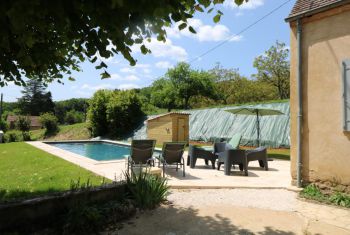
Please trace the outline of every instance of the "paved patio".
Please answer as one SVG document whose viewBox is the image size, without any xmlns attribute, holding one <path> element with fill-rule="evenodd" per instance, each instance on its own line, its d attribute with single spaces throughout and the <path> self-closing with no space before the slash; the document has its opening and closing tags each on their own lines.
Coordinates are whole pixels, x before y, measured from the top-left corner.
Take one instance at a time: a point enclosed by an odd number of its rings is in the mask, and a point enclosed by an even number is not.
<svg viewBox="0 0 350 235">
<path fill-rule="evenodd" d="M 169 180 L 168 184 L 173 188 L 251 188 L 282 189 L 298 190 L 291 185 L 290 166 L 290 161 L 277 160 L 271 161 L 269 163 L 269 171 L 264 170 L 258 166 L 258 162 L 251 162 L 249 166 L 249 176 L 244 176 L 238 169 L 234 169 L 230 176 L 225 176 L 223 170 L 223 165 L 220 171 L 212 169 L 204 164 L 204 160 L 199 159 L 197 162 L 196 168 L 192 169 L 188 166 L 186 166 L 186 177 L 182 177 L 182 169 L 177 172 L 173 169 L 167 169 L 166 172 Z M 118 180 L 122 179 L 123 173 L 126 169 L 126 164 L 125 160 L 107 161 L 96 161 L 50 145 L 40 142 L 27 142 L 29 144 L 80 166 L 102 176 L 112 180 Z M 185 152 L 184 157 L 187 158 L 187 152 Z"/>
</svg>

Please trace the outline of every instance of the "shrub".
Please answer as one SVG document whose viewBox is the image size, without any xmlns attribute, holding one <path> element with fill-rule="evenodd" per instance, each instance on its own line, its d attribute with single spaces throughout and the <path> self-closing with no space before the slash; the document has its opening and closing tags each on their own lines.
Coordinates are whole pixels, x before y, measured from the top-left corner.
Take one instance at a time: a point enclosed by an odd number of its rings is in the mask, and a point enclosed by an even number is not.
<svg viewBox="0 0 350 235">
<path fill-rule="evenodd" d="M 4 131 L 5 133 L 8 129 L 8 125 L 6 121 L 2 118 L 0 116 L 0 130 Z"/>
<path fill-rule="evenodd" d="M 169 188 L 167 184 L 166 179 L 158 176 L 153 175 L 140 171 L 140 174 L 131 174 L 127 173 L 125 174 L 127 187 L 129 191 L 129 195 L 130 199 L 134 200 L 136 206 L 142 209 L 151 209 L 156 207 L 160 203 L 165 201 Z"/>
<path fill-rule="evenodd" d="M 93 136 L 102 136 L 107 134 L 108 132 L 108 126 L 106 110 L 107 110 L 107 104 L 109 100 L 109 98 L 112 93 L 112 91 L 104 90 L 100 90 L 96 92 L 95 92 L 93 96 L 90 100 L 89 103 L 88 118 L 91 130 Z"/>
<path fill-rule="evenodd" d="M 22 137 L 23 141 L 30 141 L 31 139 L 30 133 L 28 132 L 22 132 Z"/>
<path fill-rule="evenodd" d="M 69 124 L 82 123 L 84 119 L 84 114 L 82 112 L 74 111 L 76 110 L 71 110 L 67 112 L 65 116 L 65 123 Z"/>
<path fill-rule="evenodd" d="M 15 130 L 10 130 L 12 131 L 7 131 L 4 135 L 4 142 L 6 143 L 15 142 L 19 142 L 23 141 L 23 136 L 21 131 Z"/>
<path fill-rule="evenodd" d="M 45 113 L 41 115 L 40 116 L 40 121 L 42 125 L 43 125 L 46 130 L 45 134 L 52 134 L 57 132 L 58 130 L 58 121 L 57 117 L 56 117 L 51 113 Z"/>
<path fill-rule="evenodd" d="M 137 92 L 130 90 L 132 91 L 116 91 L 111 95 L 107 105 L 107 119 L 109 127 L 110 133 L 111 134 L 116 137 L 121 137 L 129 133 L 135 129 L 140 123 L 145 115 L 142 110 L 142 107 L 139 96 L 135 93 Z"/>
<path fill-rule="evenodd" d="M 18 119 L 16 121 L 16 128 L 21 131 L 24 132 L 28 131 L 30 130 L 31 120 L 30 121 L 29 117 L 23 116 L 18 116 Z"/>
<path fill-rule="evenodd" d="M 348 195 L 344 193 L 338 192 L 336 192 L 332 195 L 331 195 L 329 199 L 330 201 L 331 202 L 337 205 L 345 207 L 350 207 L 350 195 Z"/>
<path fill-rule="evenodd" d="M 324 195 L 316 184 L 310 184 L 304 188 L 300 193 L 303 197 L 311 199 L 324 200 L 326 199 Z"/>
</svg>

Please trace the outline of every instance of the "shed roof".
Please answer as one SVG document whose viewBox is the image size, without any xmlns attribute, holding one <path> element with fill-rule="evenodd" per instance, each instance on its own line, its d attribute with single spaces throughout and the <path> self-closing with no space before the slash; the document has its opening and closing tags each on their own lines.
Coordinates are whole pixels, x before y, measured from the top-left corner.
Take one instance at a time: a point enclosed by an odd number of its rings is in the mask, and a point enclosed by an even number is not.
<svg viewBox="0 0 350 235">
<path fill-rule="evenodd" d="M 40 121 L 40 117 L 38 116 L 26 116 L 30 119 L 31 123 L 30 126 L 33 127 L 41 127 L 42 125 Z M 17 120 L 19 116 L 15 115 L 8 115 L 7 120 L 7 122 L 13 122 L 17 121 Z"/>
<path fill-rule="evenodd" d="M 285 20 L 288 22 L 296 20 L 303 17 L 312 15 L 321 12 L 346 4 L 350 3 L 350 1 L 348 0 L 297 0 L 292 9 L 289 15 Z"/>
<path fill-rule="evenodd" d="M 186 116 L 190 115 L 190 113 L 182 112 L 170 112 L 168 113 L 162 114 L 154 116 L 151 117 L 146 120 L 148 121 L 153 120 L 158 118 L 170 115 L 175 115 L 173 114 L 182 115 L 188 115 Z"/>
</svg>

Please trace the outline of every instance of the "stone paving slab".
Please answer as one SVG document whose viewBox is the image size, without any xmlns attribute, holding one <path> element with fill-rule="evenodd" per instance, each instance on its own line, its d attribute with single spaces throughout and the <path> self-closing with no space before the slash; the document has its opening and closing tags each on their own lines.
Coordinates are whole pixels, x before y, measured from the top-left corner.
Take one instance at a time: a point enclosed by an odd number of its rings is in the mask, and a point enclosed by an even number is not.
<svg viewBox="0 0 350 235">
<path fill-rule="evenodd" d="M 249 172 L 248 176 L 244 176 L 238 169 L 234 169 L 230 176 L 224 176 L 223 165 L 221 170 L 211 169 L 211 166 L 206 166 L 203 160 L 199 159 L 195 168 L 191 169 L 188 165 L 185 169 L 186 173 L 185 177 L 182 176 L 182 169 L 176 172 L 175 169 L 166 169 L 166 175 L 168 178 L 168 184 L 173 188 L 257 188 L 281 188 L 295 190 L 299 190 L 291 185 L 290 166 L 290 162 L 288 161 L 279 160 L 269 161 L 269 171 L 264 170 L 258 166 L 258 162 L 251 162 L 249 166 Z M 123 173 L 126 169 L 126 161 L 124 160 L 105 161 L 101 162 L 58 148 L 38 141 L 36 142 L 26 142 L 29 144 L 61 158 L 71 162 L 102 176 L 112 180 L 119 180 L 123 178 Z M 187 151 L 184 156 L 187 160 Z"/>
</svg>

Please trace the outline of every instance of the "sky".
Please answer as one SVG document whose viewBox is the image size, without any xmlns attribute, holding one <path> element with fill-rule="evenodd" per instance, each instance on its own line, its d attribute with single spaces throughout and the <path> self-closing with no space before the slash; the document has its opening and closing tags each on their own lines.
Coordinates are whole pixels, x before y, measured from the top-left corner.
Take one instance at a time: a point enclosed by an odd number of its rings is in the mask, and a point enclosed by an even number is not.
<svg viewBox="0 0 350 235">
<path fill-rule="evenodd" d="M 288 46 L 290 40 L 289 25 L 284 21 L 296 0 L 291 0 L 281 8 L 240 35 L 236 34 L 287 0 L 252 0 L 238 7 L 234 4 L 234 0 L 226 0 L 224 4 L 216 8 L 224 13 L 219 23 L 215 24 L 213 20 L 215 10 L 210 14 L 198 12 L 190 22 L 198 34 L 192 34 L 186 29 L 182 31 L 177 30 L 176 25 L 167 30 L 168 38 L 166 43 L 159 42 L 155 39 L 145 45 L 153 52 L 146 55 L 141 54 L 138 48 L 133 48 L 133 55 L 137 60 L 136 66 L 131 66 L 123 57 L 119 56 L 103 60 L 108 66 L 108 71 L 112 78 L 101 80 L 100 76 L 101 70 L 96 70 L 95 65 L 88 62 L 81 63 L 82 72 L 72 72 L 76 81 L 63 80 L 64 85 L 55 82 L 49 85 L 48 89 L 52 94 L 53 100 L 57 101 L 73 98 L 90 98 L 97 89 L 124 89 L 139 88 L 151 85 L 153 81 L 162 76 L 171 68 L 181 61 L 191 62 L 191 68 L 207 70 L 212 68 L 218 63 L 227 68 L 237 68 L 242 75 L 249 77 L 256 72 L 253 66 L 254 58 L 262 54 L 278 41 L 283 42 Z M 6 87 L 0 88 L 0 93 L 4 93 L 4 101 L 11 102 L 21 97 L 21 87 L 11 84 Z M 227 42 L 202 57 L 201 55 L 224 41 Z"/>
</svg>

